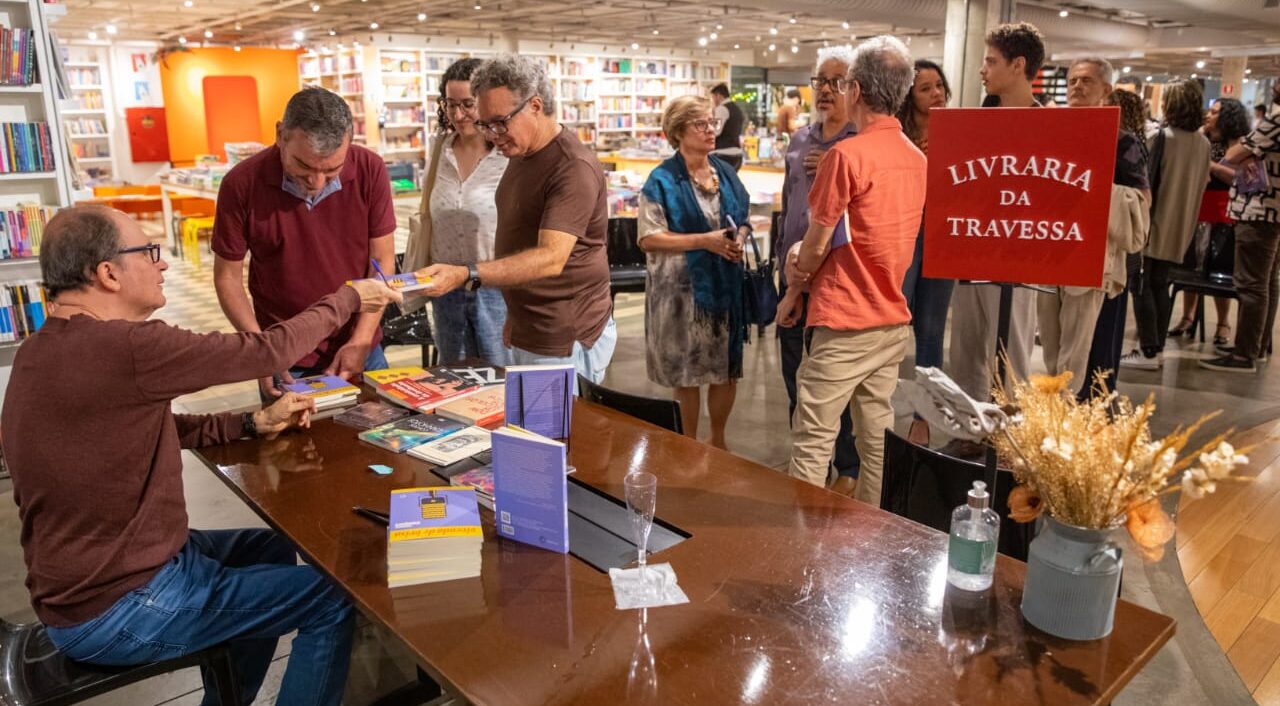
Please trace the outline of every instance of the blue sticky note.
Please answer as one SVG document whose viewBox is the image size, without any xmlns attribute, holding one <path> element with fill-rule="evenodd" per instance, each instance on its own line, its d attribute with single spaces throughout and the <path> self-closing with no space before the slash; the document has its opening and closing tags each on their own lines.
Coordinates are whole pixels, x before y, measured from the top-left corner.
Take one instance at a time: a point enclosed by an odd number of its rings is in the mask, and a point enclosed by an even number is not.
<svg viewBox="0 0 1280 706">
<path fill-rule="evenodd" d="M 385 465 L 377 464 L 369 465 L 369 469 L 373 471 L 379 475 L 390 475 L 394 470 L 390 467 Z"/>
</svg>

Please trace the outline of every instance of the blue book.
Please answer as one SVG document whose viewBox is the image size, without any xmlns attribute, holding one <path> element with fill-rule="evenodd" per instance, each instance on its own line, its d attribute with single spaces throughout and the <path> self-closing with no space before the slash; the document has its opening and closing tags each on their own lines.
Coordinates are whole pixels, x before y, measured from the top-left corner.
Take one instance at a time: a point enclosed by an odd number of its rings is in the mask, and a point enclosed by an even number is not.
<svg viewBox="0 0 1280 706">
<path fill-rule="evenodd" d="M 505 416 L 506 422 L 532 433 L 552 439 L 566 439 L 570 436 L 572 403 L 574 390 L 575 370 L 572 365 L 528 365 L 506 367 L 505 396 Z"/>
<path fill-rule="evenodd" d="M 568 553 L 569 546 L 567 488 L 567 455 L 564 443 L 517 428 L 507 426 L 495 430 L 491 433 L 494 508 L 499 536 L 560 553 Z"/>
</svg>

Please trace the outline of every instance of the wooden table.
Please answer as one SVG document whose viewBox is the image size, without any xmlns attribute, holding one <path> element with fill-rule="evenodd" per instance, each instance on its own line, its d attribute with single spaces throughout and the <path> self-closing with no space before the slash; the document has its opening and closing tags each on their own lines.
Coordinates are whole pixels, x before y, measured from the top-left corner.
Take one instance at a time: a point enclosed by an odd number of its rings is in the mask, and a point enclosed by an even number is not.
<svg viewBox="0 0 1280 706">
<path fill-rule="evenodd" d="M 1173 620 L 1124 601 L 1117 608 L 1114 633 L 1104 640 L 1072 643 L 1047 636 L 1022 622 L 1019 607 L 1025 565 L 1000 556 L 993 590 L 979 600 L 946 590 L 946 535 L 604 408 L 576 402 L 570 458 L 578 479 L 620 498 L 624 473 L 639 468 L 659 475 L 658 516 L 693 535 L 651 560 L 672 563 L 690 604 L 646 610 L 616 611 L 608 577 L 574 558 L 498 539 L 487 525 L 481 577 L 390 591 L 385 584 L 385 529 L 349 511 L 355 503 L 385 509 L 390 489 L 439 483 L 424 462 L 358 442 L 354 430 L 327 420 L 276 441 L 244 441 L 199 451 L 207 464 L 273 527 L 293 541 L 307 560 L 343 586 L 364 614 L 401 637 L 432 676 L 477 704 L 1000 704 L 1107 704 L 1174 633 Z M 376 476 L 366 468 L 373 462 L 394 467 L 391 476 Z"/>
</svg>

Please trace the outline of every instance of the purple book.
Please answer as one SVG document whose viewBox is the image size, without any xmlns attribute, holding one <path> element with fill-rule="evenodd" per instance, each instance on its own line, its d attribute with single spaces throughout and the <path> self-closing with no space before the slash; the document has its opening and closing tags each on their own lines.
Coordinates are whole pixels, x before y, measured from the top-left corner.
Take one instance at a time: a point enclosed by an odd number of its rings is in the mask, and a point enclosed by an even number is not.
<svg viewBox="0 0 1280 706">
<path fill-rule="evenodd" d="M 575 368 L 571 365 L 528 365 L 506 367 L 505 398 L 505 419 L 507 423 L 550 439 L 567 439 L 570 433 L 571 423 L 572 399 L 574 394 Z"/>
<path fill-rule="evenodd" d="M 498 535 L 558 553 L 568 553 L 569 547 L 567 493 L 567 458 L 565 445 L 558 441 L 510 427 L 504 427 L 493 431 L 491 436 L 492 448 L 493 490 Z"/>
</svg>

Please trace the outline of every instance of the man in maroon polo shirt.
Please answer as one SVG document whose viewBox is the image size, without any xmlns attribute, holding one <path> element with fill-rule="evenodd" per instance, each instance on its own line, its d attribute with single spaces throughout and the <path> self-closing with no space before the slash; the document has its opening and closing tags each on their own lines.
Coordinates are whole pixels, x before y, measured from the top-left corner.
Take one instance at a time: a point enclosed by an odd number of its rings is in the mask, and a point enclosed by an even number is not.
<svg viewBox="0 0 1280 706">
<path fill-rule="evenodd" d="M 238 331 L 256 332 L 293 317 L 347 281 L 376 275 L 369 261 L 375 258 L 384 272 L 393 273 L 395 218 L 389 178 L 384 162 L 376 153 L 352 143 L 352 116 L 346 101 L 328 90 L 311 87 L 292 96 L 277 127 L 276 144 L 233 168 L 224 178 L 219 193 L 213 239 L 215 288 L 223 312 Z M 281 373 L 259 381 L 264 398 L 280 396 L 279 380 L 315 373 L 337 374 L 350 379 L 365 370 L 388 367 L 381 346 L 380 314 L 362 314 Z M 247 297 L 242 284 L 245 254 L 252 254 Z"/>
</svg>

